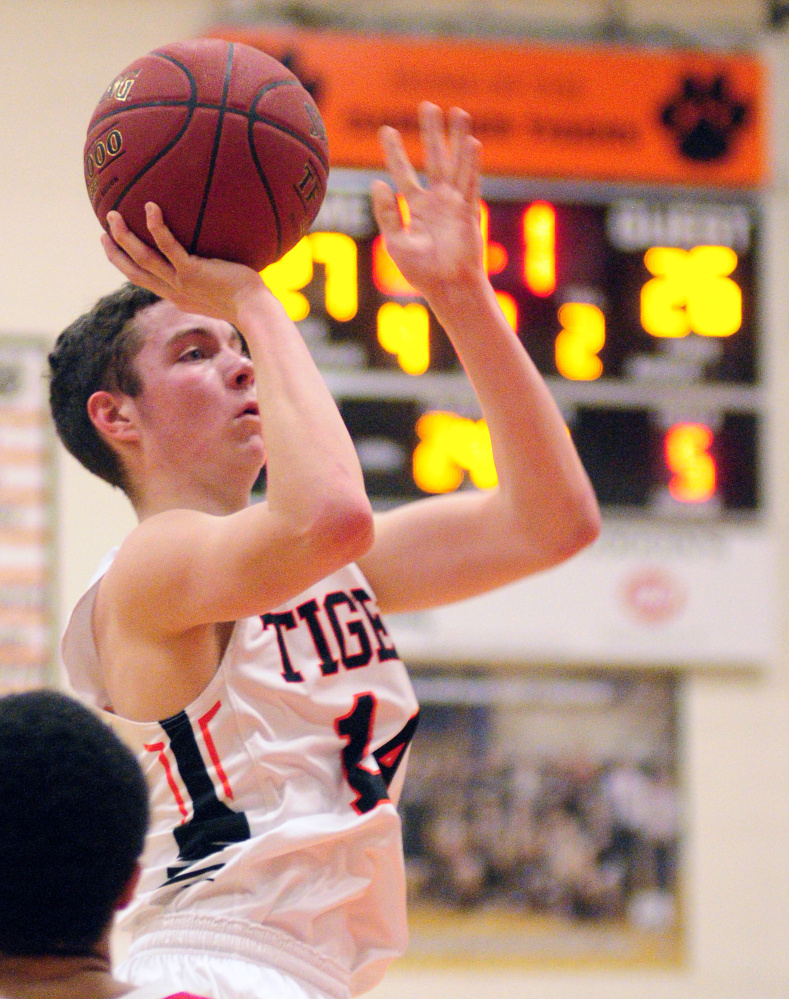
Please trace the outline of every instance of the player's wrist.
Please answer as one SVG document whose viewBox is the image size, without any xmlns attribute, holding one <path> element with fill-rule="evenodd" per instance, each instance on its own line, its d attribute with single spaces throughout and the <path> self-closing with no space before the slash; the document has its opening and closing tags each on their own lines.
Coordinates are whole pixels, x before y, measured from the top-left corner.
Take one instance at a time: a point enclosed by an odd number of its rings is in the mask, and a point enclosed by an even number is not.
<svg viewBox="0 0 789 999">
<path fill-rule="evenodd" d="M 232 296 L 233 322 L 239 326 L 281 311 L 281 305 L 262 279 L 259 274 L 255 272 L 250 274 L 248 279 L 238 285 Z"/>
<path fill-rule="evenodd" d="M 440 321 L 452 319 L 462 320 L 471 315 L 477 315 L 480 311 L 485 312 L 496 307 L 495 293 L 483 268 L 479 267 L 462 271 L 450 280 L 443 280 L 421 290 L 429 305 Z"/>
<path fill-rule="evenodd" d="M 271 345 L 283 336 L 287 338 L 295 337 L 300 340 L 298 329 L 288 316 L 283 305 L 261 279 L 256 283 L 251 282 L 238 289 L 233 299 L 233 317 L 228 320 L 240 330 L 247 340 L 251 348 L 257 343 Z"/>
</svg>

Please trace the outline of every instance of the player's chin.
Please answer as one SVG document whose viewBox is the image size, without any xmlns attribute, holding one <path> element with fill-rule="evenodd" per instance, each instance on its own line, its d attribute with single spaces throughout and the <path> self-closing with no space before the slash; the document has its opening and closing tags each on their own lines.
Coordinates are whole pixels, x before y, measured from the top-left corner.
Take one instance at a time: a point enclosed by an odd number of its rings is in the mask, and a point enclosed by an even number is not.
<svg viewBox="0 0 789 999">
<path fill-rule="evenodd" d="M 251 435 L 245 443 L 244 448 L 244 453 L 249 459 L 250 468 L 254 470 L 256 476 L 260 473 L 266 462 L 266 448 L 261 434 Z"/>
<path fill-rule="evenodd" d="M 261 466 L 265 463 L 266 455 L 266 450 L 262 434 L 259 432 L 250 435 L 243 444 L 244 450 L 249 452 L 253 456 L 257 457 Z"/>
<path fill-rule="evenodd" d="M 253 461 L 257 455 L 261 462 L 265 460 L 265 447 L 260 419 L 245 418 L 234 421 L 230 441 L 230 445 L 235 452 L 239 452 L 246 456 L 251 456 Z"/>
<path fill-rule="evenodd" d="M 236 418 L 233 424 L 233 432 L 235 437 L 243 443 L 249 441 L 258 443 L 260 447 L 263 447 L 262 425 L 260 418 L 256 415 L 252 414 L 245 414 Z"/>
</svg>

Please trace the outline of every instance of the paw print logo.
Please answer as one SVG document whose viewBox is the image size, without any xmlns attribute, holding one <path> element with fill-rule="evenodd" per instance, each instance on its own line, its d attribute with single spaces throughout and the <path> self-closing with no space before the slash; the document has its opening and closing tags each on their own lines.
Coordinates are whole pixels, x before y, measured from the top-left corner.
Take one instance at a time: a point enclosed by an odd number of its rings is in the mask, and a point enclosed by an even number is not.
<svg viewBox="0 0 789 999">
<path fill-rule="evenodd" d="M 733 135 L 746 121 L 748 114 L 748 106 L 733 95 L 724 76 L 718 75 L 711 79 L 688 76 L 683 80 L 680 93 L 666 105 L 661 114 L 662 124 L 676 135 L 682 155 L 696 162 L 709 162 L 721 158 L 727 153 Z"/>
</svg>

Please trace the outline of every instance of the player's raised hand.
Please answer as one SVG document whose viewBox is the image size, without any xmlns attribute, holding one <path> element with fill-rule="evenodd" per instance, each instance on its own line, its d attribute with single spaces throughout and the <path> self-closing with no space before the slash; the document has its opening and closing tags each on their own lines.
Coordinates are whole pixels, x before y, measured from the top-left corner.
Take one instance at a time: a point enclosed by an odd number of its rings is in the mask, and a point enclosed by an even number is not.
<svg viewBox="0 0 789 999">
<path fill-rule="evenodd" d="M 146 207 L 147 225 L 159 249 L 154 249 L 141 241 L 127 226 L 119 212 L 109 212 L 107 217 L 110 233 L 102 233 L 102 245 L 109 260 L 134 284 L 148 288 L 156 294 L 171 301 L 185 312 L 208 315 L 235 323 L 241 302 L 247 295 L 265 291 L 265 287 L 258 273 L 245 265 L 217 259 L 207 259 L 189 254 L 165 225 L 160 207 L 149 203 Z"/>
<path fill-rule="evenodd" d="M 373 211 L 389 252 L 406 279 L 428 297 L 449 284 L 477 281 L 484 277 L 483 252 L 479 210 L 479 170 L 480 144 L 470 133 L 470 115 L 458 108 L 451 108 L 445 125 L 443 112 L 434 104 L 423 102 L 419 108 L 419 124 L 425 159 L 426 184 L 422 185 L 407 155 L 398 132 L 386 126 L 379 133 L 388 169 L 399 192 L 405 199 L 410 217 L 406 225 L 402 220 L 395 194 L 386 182 L 376 180 L 372 187 Z"/>
</svg>

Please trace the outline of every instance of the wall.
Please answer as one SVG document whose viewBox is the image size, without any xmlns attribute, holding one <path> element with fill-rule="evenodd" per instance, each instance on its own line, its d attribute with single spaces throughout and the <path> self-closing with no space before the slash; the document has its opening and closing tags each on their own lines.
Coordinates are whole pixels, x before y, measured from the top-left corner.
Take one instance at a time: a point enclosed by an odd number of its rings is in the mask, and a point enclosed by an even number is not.
<svg viewBox="0 0 789 999">
<path fill-rule="evenodd" d="M 789 813 L 789 634 L 784 634 L 779 662 L 761 676 L 689 675 L 683 686 L 682 710 L 688 797 L 685 842 L 689 939 L 687 966 L 672 972 L 517 973 L 476 970 L 418 972 L 395 968 L 376 991 L 377 999 L 427 992 L 436 998 L 467 999 L 482 992 L 499 997 L 642 999 L 778 999 L 789 991 L 789 971 L 786 850 Z M 53 336 L 99 295 L 118 285 L 118 276 L 104 259 L 81 179 L 81 152 L 85 125 L 102 89 L 118 69 L 155 45 L 199 31 L 208 23 L 216 6 L 203 0 L 1 0 L 0 5 L 0 52 L 3 69 L 0 109 L 4 140 L 0 168 L 0 215 L 5 233 L 0 245 L 0 331 Z M 789 344 L 785 332 L 789 324 L 789 124 L 781 114 L 789 89 L 789 42 L 775 35 L 763 42 L 774 80 L 775 181 L 768 195 L 768 369 L 774 406 L 772 413 L 771 479 L 775 484 L 773 514 L 780 544 L 782 620 L 789 616 L 789 457 L 780 442 L 789 439 Z M 123 498 L 89 476 L 61 451 L 59 455 L 59 602 L 61 619 L 76 599 L 102 553 L 132 526 L 131 511 Z M 716 3 L 704 0 L 688 11 L 683 3 L 663 3 L 663 24 L 672 29 L 757 32 L 761 10 L 755 3 Z M 500 12 L 544 31 L 546 26 L 597 21 L 612 5 L 554 3 L 547 5 L 505 4 Z M 497 5 L 480 0 L 473 5 L 435 1 L 428 8 L 446 17 L 485 12 L 489 22 Z M 636 25 L 654 23 L 654 5 L 642 0 L 626 8 Z M 382 13 L 409 6 L 382 4 Z"/>
</svg>

